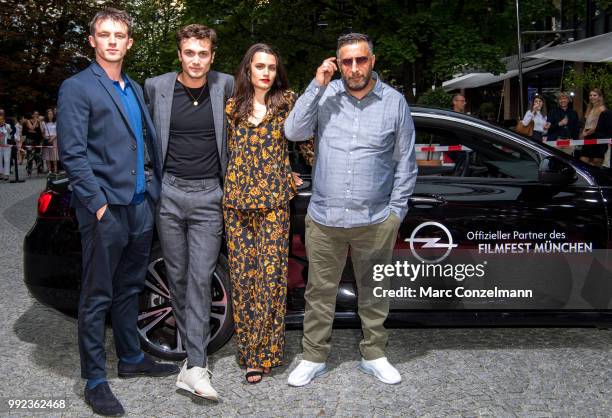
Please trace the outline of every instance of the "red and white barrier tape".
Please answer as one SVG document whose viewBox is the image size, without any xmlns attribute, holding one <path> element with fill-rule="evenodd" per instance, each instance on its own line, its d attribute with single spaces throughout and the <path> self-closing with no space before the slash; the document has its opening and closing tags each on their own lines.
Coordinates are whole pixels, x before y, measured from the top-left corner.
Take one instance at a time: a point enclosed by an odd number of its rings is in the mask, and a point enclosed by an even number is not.
<svg viewBox="0 0 612 418">
<path fill-rule="evenodd" d="M 470 151 L 471 149 L 465 146 L 461 145 L 440 146 L 436 145 L 437 146 L 423 145 L 415 145 L 415 152 L 433 152 L 446 151 L 444 152 L 453 151 Z"/>
<path fill-rule="evenodd" d="M 602 139 L 584 139 L 580 140 L 570 139 L 566 139 L 551 141 L 544 141 L 545 144 L 555 147 L 562 147 L 580 145 L 589 145 L 608 144 L 612 144 L 612 138 L 604 138 Z"/>
<path fill-rule="evenodd" d="M 602 139 L 584 139 L 580 140 L 570 139 L 566 139 L 551 141 L 544 141 L 545 144 L 555 147 L 562 147 L 580 145 L 612 144 L 612 138 L 604 138 Z M 440 146 L 438 145 L 415 145 L 415 152 L 438 152 L 461 151 L 471 151 L 471 149 L 465 146 L 461 145 Z M 498 146 L 498 148 L 508 151 L 514 151 L 513 149 L 502 146 Z"/>
</svg>

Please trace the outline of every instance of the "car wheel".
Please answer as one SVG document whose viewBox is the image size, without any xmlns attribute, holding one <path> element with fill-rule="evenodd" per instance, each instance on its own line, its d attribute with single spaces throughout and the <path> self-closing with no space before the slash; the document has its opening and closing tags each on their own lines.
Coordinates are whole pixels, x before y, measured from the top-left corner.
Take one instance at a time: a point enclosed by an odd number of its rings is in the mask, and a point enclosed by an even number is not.
<svg viewBox="0 0 612 418">
<path fill-rule="evenodd" d="M 146 351 L 160 358 L 170 360 L 181 360 L 185 358 L 186 354 L 183 344 L 183 339 L 176 326 L 167 279 L 164 261 L 159 247 L 153 249 L 145 283 L 145 288 L 140 296 L 140 308 L 137 325 L 142 348 Z M 211 288 L 212 301 L 210 325 L 211 335 L 207 351 L 211 353 L 221 348 L 231 337 L 233 333 L 233 321 L 228 263 L 224 255 L 220 255 L 213 277 Z"/>
</svg>

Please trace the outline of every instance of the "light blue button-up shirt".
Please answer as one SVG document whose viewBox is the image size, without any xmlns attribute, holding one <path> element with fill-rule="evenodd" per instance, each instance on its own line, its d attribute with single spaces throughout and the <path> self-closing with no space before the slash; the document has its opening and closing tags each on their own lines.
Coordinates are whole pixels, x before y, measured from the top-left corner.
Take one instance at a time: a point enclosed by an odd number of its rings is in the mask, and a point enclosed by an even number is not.
<svg viewBox="0 0 612 418">
<path fill-rule="evenodd" d="M 392 211 L 402 220 L 408 211 L 408 200 L 415 186 L 417 171 L 414 146 L 415 142 L 414 126 L 409 107 L 403 95 L 380 80 L 377 74 L 373 72 L 376 83 L 371 92 L 359 101 L 347 91 L 342 80 L 331 81 L 327 87 L 319 85 L 314 79 L 298 100 L 285 123 L 285 134 L 288 139 L 298 141 L 316 135 L 312 195 L 307 212 L 315 222 L 328 226 L 349 228 L 374 224 L 384 221 Z"/>
</svg>

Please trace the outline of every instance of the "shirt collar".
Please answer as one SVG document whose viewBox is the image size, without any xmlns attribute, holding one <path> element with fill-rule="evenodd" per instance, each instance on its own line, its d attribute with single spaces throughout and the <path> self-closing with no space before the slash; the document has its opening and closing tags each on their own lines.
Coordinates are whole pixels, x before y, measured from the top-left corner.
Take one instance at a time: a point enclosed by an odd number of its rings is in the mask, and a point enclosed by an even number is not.
<svg viewBox="0 0 612 418">
<path fill-rule="evenodd" d="M 123 80 L 125 85 L 124 89 L 128 87 L 131 87 L 131 84 L 127 76 L 123 73 L 121 75 L 122 80 Z M 120 85 L 119 81 L 111 80 L 114 85 L 119 86 L 121 86 Z"/>
<path fill-rule="evenodd" d="M 106 72 L 100 65 L 96 60 L 93 60 L 92 65 L 94 72 L 101 76 L 104 76 L 114 84 L 119 84 L 118 81 L 112 80 L 109 78 L 107 73 Z M 122 70 L 121 75 L 121 77 L 123 80 L 126 86 L 131 85 L 129 78 Z"/>
<path fill-rule="evenodd" d="M 383 84 L 378 75 L 376 71 L 372 71 L 372 78 L 376 81 L 373 88 L 364 98 L 372 94 L 376 95 L 379 99 L 383 99 Z M 341 78 L 339 85 L 338 93 L 345 93 L 348 95 L 350 95 L 346 89 L 345 81 Z"/>
</svg>

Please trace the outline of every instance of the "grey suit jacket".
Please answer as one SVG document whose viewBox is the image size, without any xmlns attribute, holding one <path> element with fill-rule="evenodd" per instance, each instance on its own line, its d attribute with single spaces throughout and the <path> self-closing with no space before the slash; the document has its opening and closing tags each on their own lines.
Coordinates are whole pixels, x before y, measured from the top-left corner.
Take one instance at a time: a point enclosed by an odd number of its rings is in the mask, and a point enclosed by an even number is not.
<svg viewBox="0 0 612 418">
<path fill-rule="evenodd" d="M 151 114 L 159 140 L 159 153 L 162 157 L 162 168 L 165 163 L 169 140 L 170 123 L 174 89 L 177 73 L 171 72 L 156 77 L 147 79 L 144 86 L 146 102 Z M 228 159 L 227 136 L 227 122 L 225 112 L 225 102 L 232 95 L 234 87 L 234 78 L 230 75 L 214 71 L 210 71 L 207 75 L 214 121 L 217 145 L 221 165 L 222 175 L 225 175 Z"/>
</svg>

